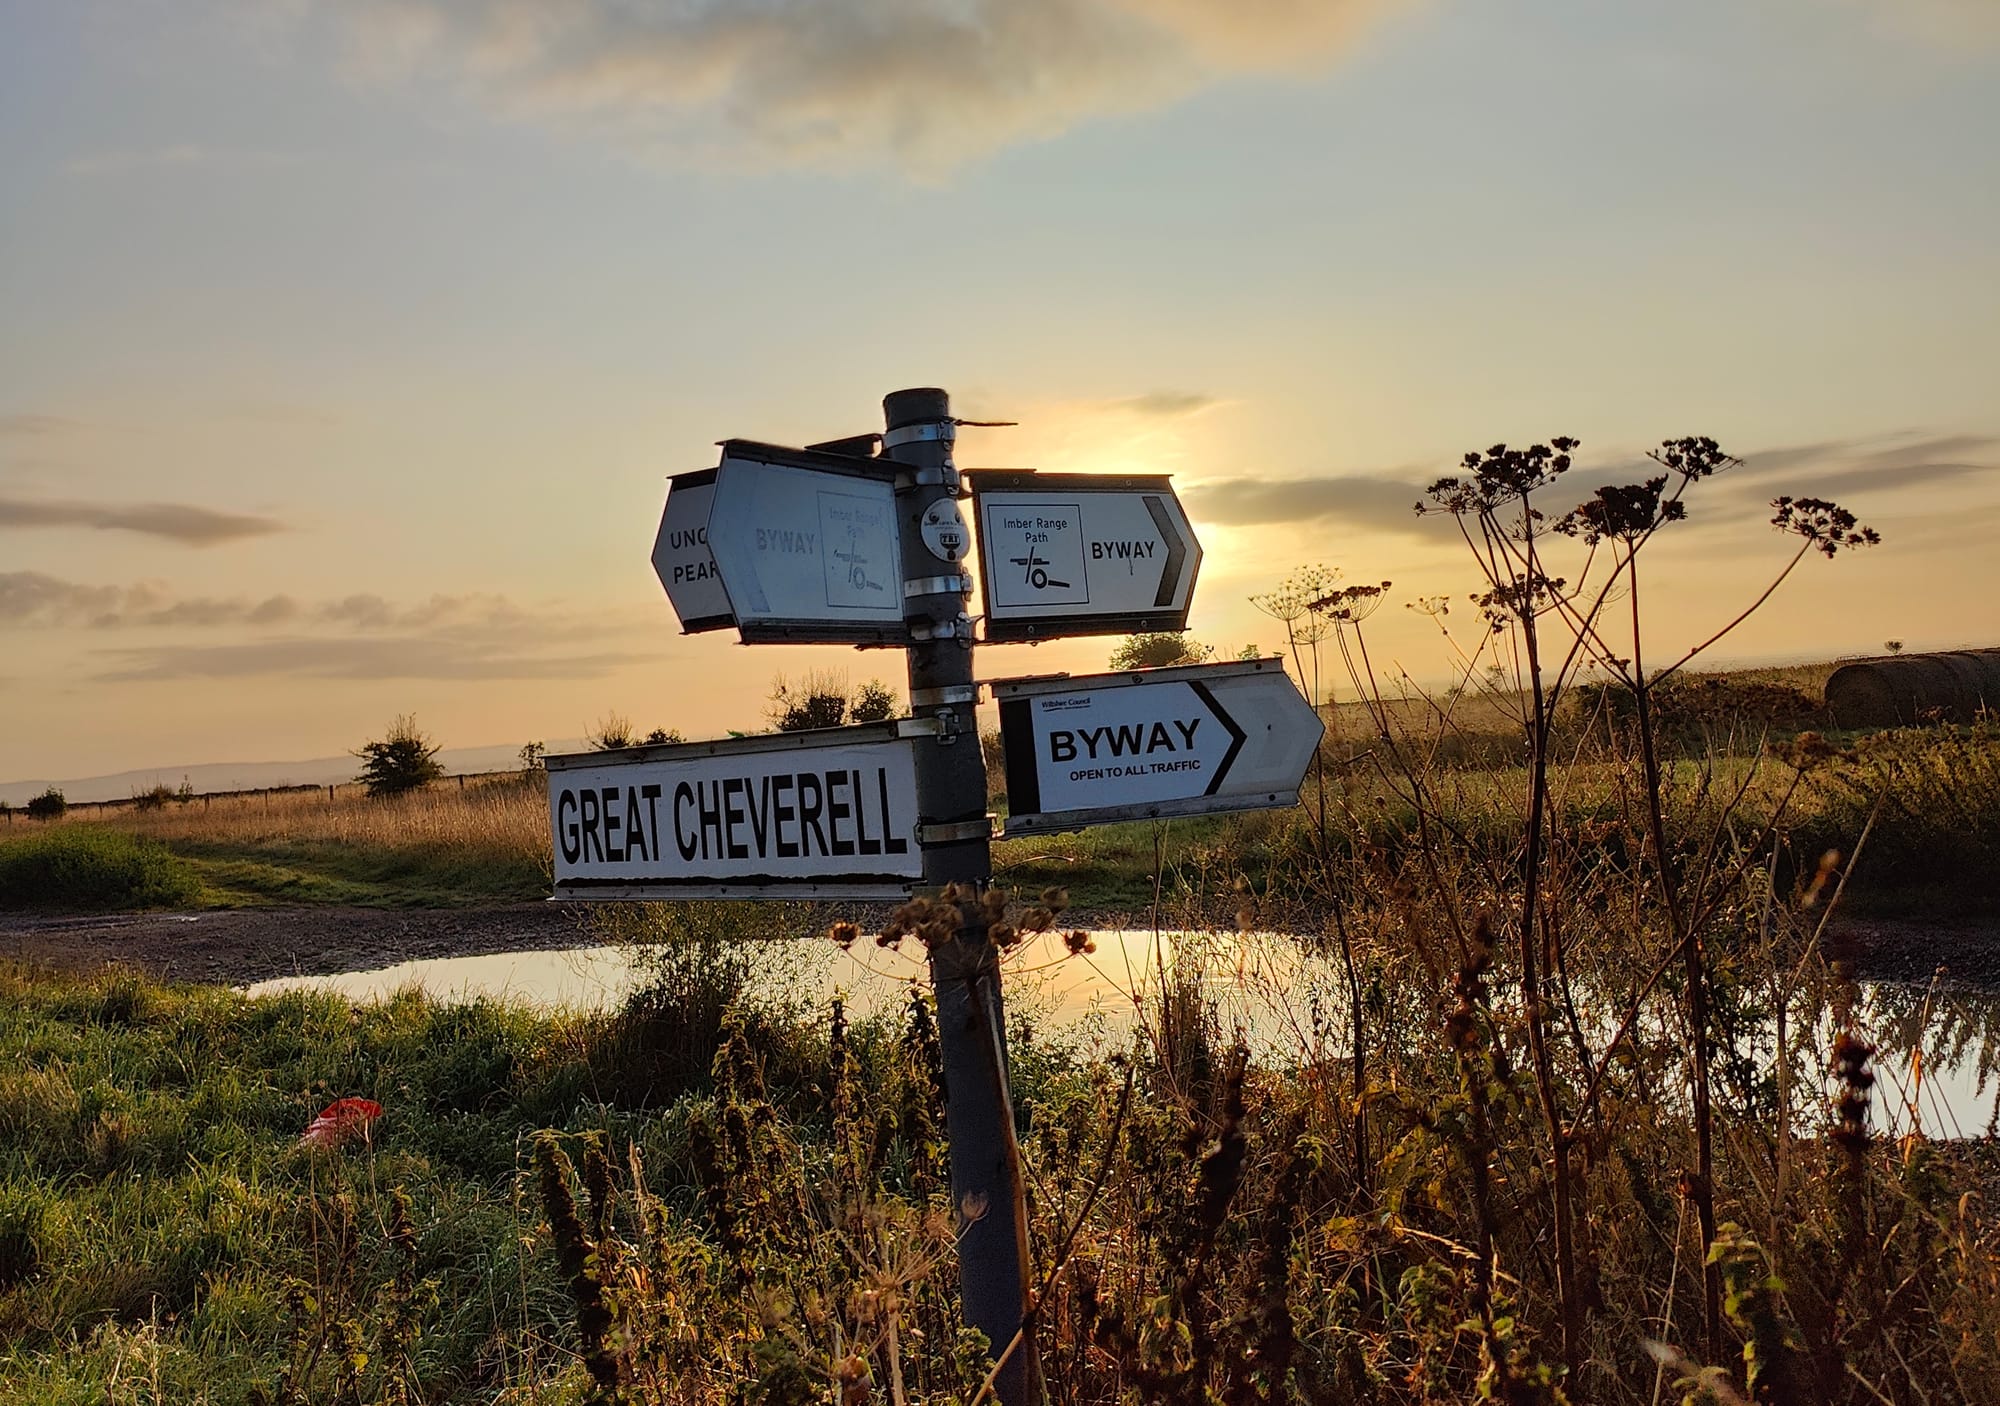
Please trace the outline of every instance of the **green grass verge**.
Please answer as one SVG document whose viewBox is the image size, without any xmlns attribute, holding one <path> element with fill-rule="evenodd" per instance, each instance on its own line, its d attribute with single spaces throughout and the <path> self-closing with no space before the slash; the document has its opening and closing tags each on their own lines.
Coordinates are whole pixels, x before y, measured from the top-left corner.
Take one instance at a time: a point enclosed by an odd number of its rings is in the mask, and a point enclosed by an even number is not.
<svg viewBox="0 0 2000 1406">
<path fill-rule="evenodd" d="M 160 843 L 108 828 L 90 825 L 61 825 L 0 844 L 0 907 L 63 909 L 136 909 L 184 906 L 198 900 L 203 885 L 195 869 Z"/>
<path fill-rule="evenodd" d="M 528 901 L 548 897 L 548 877 L 539 864 L 415 848 L 360 847 L 329 840 L 274 841 L 254 844 L 177 840 L 172 847 L 198 875 L 203 887 L 202 901 L 210 906 L 236 906 L 266 903 L 311 905 L 334 904 L 388 907 L 454 907 L 504 901 Z"/>
</svg>

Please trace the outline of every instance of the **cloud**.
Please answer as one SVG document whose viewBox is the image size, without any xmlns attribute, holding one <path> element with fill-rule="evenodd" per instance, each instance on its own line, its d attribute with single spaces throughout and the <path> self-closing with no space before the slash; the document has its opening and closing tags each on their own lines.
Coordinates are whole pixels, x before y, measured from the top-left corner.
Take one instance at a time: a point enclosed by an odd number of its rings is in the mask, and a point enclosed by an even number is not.
<svg viewBox="0 0 2000 1406">
<path fill-rule="evenodd" d="M 1928 438 L 1895 437 L 1898 442 L 1885 443 L 1881 438 L 1836 441 L 1748 454 L 1736 485 L 1737 495 L 1766 501 L 1781 494 L 1835 497 L 1853 494 L 1880 494 L 2000 472 L 2000 437 L 1963 434 Z M 1774 483 L 1773 475 L 1802 471 Z"/>
<path fill-rule="evenodd" d="M 269 166 L 294 164 L 299 158 L 289 153 L 216 148 L 190 143 L 179 143 L 146 148 L 107 151 L 83 155 L 67 162 L 65 168 L 71 175 L 84 176 L 125 174 L 134 171 L 188 169 L 224 166 L 264 165 Z"/>
<path fill-rule="evenodd" d="M 371 593 L 310 604 L 281 593 L 262 598 L 197 596 L 175 597 L 161 584 L 95 585 L 69 581 L 38 572 L 0 572 L 0 624 L 19 626 L 58 626 L 86 624 L 98 629 L 145 628 L 207 629 L 240 626 L 266 629 L 297 624 L 331 627 L 344 633 L 381 633 L 435 631 L 536 632 L 553 617 L 523 607 L 504 596 L 481 593 L 435 595 L 416 603 L 400 604 Z"/>
<path fill-rule="evenodd" d="M 424 679 L 437 680 L 503 680 L 600 677 L 621 666 L 655 656 L 633 650 L 555 656 L 524 652 L 498 641 L 409 636 L 388 638 L 291 638 L 240 643 L 117 650 L 104 652 L 117 662 L 94 677 L 101 682 L 244 679 L 275 676 L 348 680 Z"/>
<path fill-rule="evenodd" d="M 159 537 L 194 546 L 208 546 L 287 530 L 284 523 L 267 517 L 228 513 L 192 505 L 163 503 L 118 506 L 67 501 L 0 497 L 0 527 L 85 527 L 101 530 L 118 530 Z"/>
<path fill-rule="evenodd" d="M 61 417 L 43 414 L 22 413 L 0 414 L 0 437 L 13 436 L 40 436 L 54 434 L 77 427 L 75 422 Z"/>
<path fill-rule="evenodd" d="M 1742 466 L 1728 471 L 1716 481 L 1717 498 L 1760 505 L 1781 494 L 1827 496 L 1888 492 L 2000 472 L 2000 438 L 1976 434 L 1926 438 L 1898 437 L 1832 440 L 1745 453 Z M 1235 526 L 1331 521 L 1376 530 L 1430 537 L 1438 520 L 1418 517 L 1413 510 L 1435 478 L 1458 472 L 1457 464 L 1441 464 L 1434 470 L 1400 469 L 1387 475 L 1337 475 L 1290 479 L 1246 477 L 1207 481 L 1182 490 L 1196 520 Z M 1537 499 L 1552 514 L 1589 497 L 1600 487 L 1637 481 L 1662 472 L 1650 459 L 1623 456 L 1608 465 L 1580 465 Z M 1691 498 L 1691 522 L 1702 522 L 1699 489 Z M 1845 503 L 1858 511 L 1864 503 Z"/>
<path fill-rule="evenodd" d="M 1422 499 L 1425 484 L 1412 478 L 1365 476 L 1327 476 L 1307 479 L 1264 479 L 1248 477 L 1209 481 L 1184 490 L 1188 511 L 1195 520 L 1234 526 L 1335 521 L 1379 531 L 1394 531 L 1429 537 L 1435 534 L 1436 519 L 1420 518 L 1413 508 Z"/>
<path fill-rule="evenodd" d="M 1192 392 L 1158 391 L 1108 402 L 1107 408 L 1126 412 L 1148 418 L 1182 418 L 1198 414 L 1222 403 L 1216 397 Z"/>
<path fill-rule="evenodd" d="M 123 610 L 133 601 L 135 588 L 82 585 L 34 571 L 0 572 L 0 624 L 12 625 L 76 623 Z"/>
<path fill-rule="evenodd" d="M 375 77 L 445 81 L 499 114 L 579 125 L 643 152 L 796 163 L 888 158 L 911 169 L 936 171 L 1014 144 L 1049 137 L 1095 117 L 1153 109 L 1240 74 L 1310 72 L 1341 56 L 1370 21 L 1409 0 L 872 0 L 858 4 L 825 0 L 694 0 L 641 4 L 626 0 L 569 0 L 561 5 L 484 0 L 293 0 L 298 12 L 322 18 L 343 34 L 357 67 Z"/>
</svg>

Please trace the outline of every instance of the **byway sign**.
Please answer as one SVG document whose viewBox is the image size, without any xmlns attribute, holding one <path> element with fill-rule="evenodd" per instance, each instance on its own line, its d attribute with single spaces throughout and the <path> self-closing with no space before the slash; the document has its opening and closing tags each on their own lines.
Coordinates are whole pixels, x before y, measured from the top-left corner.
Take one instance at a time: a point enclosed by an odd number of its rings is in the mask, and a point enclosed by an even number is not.
<svg viewBox="0 0 2000 1406">
<path fill-rule="evenodd" d="M 708 528 L 717 470 L 706 469 L 673 477 L 650 560 L 686 633 L 696 633 L 735 626 L 736 622 L 708 543 Z"/>
<path fill-rule="evenodd" d="M 1202 551 L 1165 475 L 1123 476 L 970 470 L 964 475 L 972 486 L 989 641 L 1007 641 L 1184 628 Z"/>
<path fill-rule="evenodd" d="M 913 747 L 930 726 L 909 721 L 747 738 L 547 757 L 556 897 L 576 899 L 753 898 L 787 897 L 898 900 L 923 876 Z"/>
<path fill-rule="evenodd" d="M 1325 729 L 1323 723 L 1274 658 L 1076 677 L 1054 676 L 996 681 L 1010 810 L 1004 832 L 1011 835 L 1075 829 L 1100 822 L 1213 813 L 1291 805 Z"/>
<path fill-rule="evenodd" d="M 738 628 L 745 642 L 806 640 L 901 644 L 908 642 L 891 465 L 856 457 L 732 440 L 725 442 L 708 519 L 708 544 Z"/>
</svg>

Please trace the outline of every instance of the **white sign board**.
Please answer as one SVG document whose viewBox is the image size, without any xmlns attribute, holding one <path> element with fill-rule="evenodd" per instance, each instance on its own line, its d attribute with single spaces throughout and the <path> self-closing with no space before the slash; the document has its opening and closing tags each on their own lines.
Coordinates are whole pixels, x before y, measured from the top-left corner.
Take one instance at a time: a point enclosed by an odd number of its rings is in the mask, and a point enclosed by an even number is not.
<svg viewBox="0 0 2000 1406">
<path fill-rule="evenodd" d="M 1274 658 L 1068 678 L 1061 676 L 995 682 L 992 687 L 999 704 L 1009 806 L 1005 834 L 1041 833 L 1103 822 L 1287 806 L 1294 802 L 1325 726 Z"/>
<path fill-rule="evenodd" d="M 1202 552 L 1166 476 L 1115 476 L 974 470 L 966 474 L 974 493 L 988 638 L 996 641 L 1184 628 Z"/>
<path fill-rule="evenodd" d="M 708 527 L 709 543 L 735 620 L 745 640 L 845 640 L 859 642 L 901 642 L 907 638 L 892 479 L 819 465 L 839 462 L 841 457 L 752 447 L 731 441 L 718 468 Z M 809 464 L 773 462 L 779 454 Z"/>
<path fill-rule="evenodd" d="M 912 736 L 902 735 L 908 724 L 892 724 L 548 757 L 547 764 L 555 897 L 576 899 L 783 898 L 902 899 L 922 874 Z"/>
<path fill-rule="evenodd" d="M 685 633 L 694 633 L 734 626 L 736 622 L 709 547 L 708 526 L 717 471 L 710 469 L 672 477 L 668 497 L 650 559 Z"/>
</svg>

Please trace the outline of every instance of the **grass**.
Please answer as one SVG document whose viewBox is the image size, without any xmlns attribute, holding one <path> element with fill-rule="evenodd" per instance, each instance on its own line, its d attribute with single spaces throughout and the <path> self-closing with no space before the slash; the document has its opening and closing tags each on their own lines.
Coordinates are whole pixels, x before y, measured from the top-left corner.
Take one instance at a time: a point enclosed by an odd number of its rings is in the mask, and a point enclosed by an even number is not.
<svg viewBox="0 0 2000 1406">
<path fill-rule="evenodd" d="M 105 827 L 55 826 L 0 846 L 0 908 L 97 908 L 140 909 L 185 906 L 201 894 L 201 881 L 194 867 L 158 841 Z"/>
<path fill-rule="evenodd" d="M 332 800 L 320 791 L 240 797 L 112 812 L 105 819 L 69 820 L 42 827 L 19 821 L 0 835 L 0 858 L 43 835 L 112 834 L 132 837 L 179 860 L 198 879 L 198 887 L 173 901 L 185 905 L 220 906 L 266 903 L 430 907 L 532 900 L 547 897 L 550 871 L 546 802 L 540 786 L 503 781 L 461 787 L 446 785 L 394 798 L 371 799 L 356 788 L 342 788 Z"/>
<path fill-rule="evenodd" d="M 813 1401 L 854 1353 L 885 1402 L 892 1370 L 912 1403 L 966 1402 L 983 1372 L 961 1347 L 927 1007 L 850 1026 L 798 1005 L 733 1007 L 751 974 L 726 915 L 720 928 L 620 936 L 680 936 L 656 984 L 621 1011 L 590 1015 L 402 995 L 369 1006 L 303 993 L 257 1000 L 110 972 L 83 979 L 0 966 L 0 1399 L 64 1404 L 281 1401 L 582 1402 L 592 1358 L 627 1370 L 633 1402 Z M 1466 1139 L 1475 1107 L 1490 1121 L 1506 1338 L 1517 1401 L 1555 1364 L 1547 1261 L 1515 1005 L 1475 993 L 1484 1084 L 1468 1090 L 1440 1036 L 1441 999 L 1416 956 L 1387 926 L 1363 948 L 1387 1042 L 1370 1105 L 1371 1156 L 1354 1161 L 1340 1071 L 1342 1032 L 1302 1004 L 1336 972 L 1294 954 L 1286 981 L 1298 1021 L 1250 1062 L 1232 1052 L 1207 987 L 1242 961 L 1194 943 L 1144 1005 L 1127 1063 L 1050 1030 L 1015 1029 L 1011 1045 L 1040 1253 L 1071 1245 L 1046 1297 L 1039 1352 L 1064 1402 L 1182 1402 L 1205 1380 L 1228 1399 L 1408 1404 L 1472 1400 L 1490 1375 L 1473 1319 Z M 1673 1196 L 1686 1108 L 1654 1092 L 1679 1060 L 1669 1004 L 1642 1022 L 1607 1109 L 1586 1197 L 1599 1305 L 1579 1400 L 1647 1401 L 1655 1368 L 1641 1344 L 1660 1337 L 1725 1370 L 1754 1341 L 1806 1373 L 1836 1327 L 1817 1318 L 1841 1257 L 1843 1171 L 1820 1112 L 1801 1109 L 1799 1141 L 1775 1142 L 1768 1062 L 1722 1108 L 1733 1159 L 1719 1168 L 1729 1252 L 1786 1283 L 1773 1331 L 1745 1310 L 1711 1354 L 1685 1281 L 1688 1225 Z M 1969 1148 L 1902 1146 L 1876 1138 L 1861 1153 L 1867 1241 L 1849 1276 L 1840 1361 L 1891 1402 L 1970 1403 L 2000 1364 L 2000 1226 L 1976 1189 L 1995 1169 Z M 297 1138 L 318 1109 L 338 1096 L 372 1097 L 386 1108 L 367 1143 L 313 1154 Z M 565 1237 L 613 1294 L 618 1334 L 598 1342 L 576 1317 Z M 1833 986 L 1793 1007 L 1801 1029 L 1819 1029 Z M 1794 1072 L 1815 1089 L 1825 1050 L 1799 1047 Z M 1780 1209 L 1770 1201 L 1773 1160 L 1794 1170 Z M 1768 1400 L 1875 1400 L 1858 1389 Z"/>
</svg>

